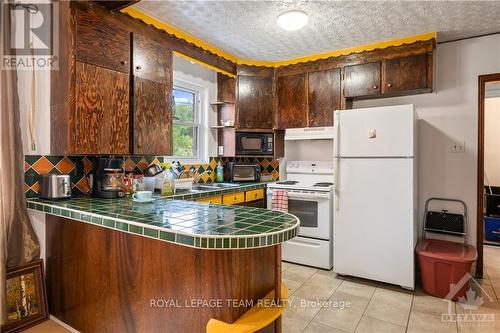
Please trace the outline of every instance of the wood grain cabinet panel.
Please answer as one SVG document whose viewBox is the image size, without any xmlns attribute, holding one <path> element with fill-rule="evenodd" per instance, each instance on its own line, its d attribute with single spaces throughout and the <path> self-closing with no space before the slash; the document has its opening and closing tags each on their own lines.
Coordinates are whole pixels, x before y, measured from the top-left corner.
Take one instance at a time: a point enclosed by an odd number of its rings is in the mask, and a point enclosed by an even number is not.
<svg viewBox="0 0 500 333">
<path fill-rule="evenodd" d="M 76 41 L 75 50 L 76 60 L 92 64 L 127 73 L 130 73 L 130 34 L 124 26 L 114 24 L 104 17 L 96 16 L 98 14 L 78 10 L 76 22 Z"/>
<path fill-rule="evenodd" d="M 240 128 L 269 129 L 273 128 L 273 77 L 238 76 L 238 123 Z"/>
<path fill-rule="evenodd" d="M 172 93 L 172 87 L 171 83 L 163 83 L 149 80 L 138 77 L 134 77 L 134 101 L 133 124 L 133 153 L 140 155 L 172 155 L 172 109 L 171 105 Z"/>
<path fill-rule="evenodd" d="M 172 81 L 172 51 L 164 45 L 138 34 L 134 34 L 133 39 L 133 68 L 132 68 L 134 76 L 139 77 L 158 82 L 168 82 Z"/>
<path fill-rule="evenodd" d="M 344 96 L 348 98 L 355 97 L 361 97 L 379 95 L 380 93 L 380 62 L 372 62 L 356 65 L 348 66 L 344 67 L 345 73 Z"/>
<path fill-rule="evenodd" d="M 430 88 L 428 85 L 428 54 L 420 54 L 422 55 L 411 56 L 399 58 L 384 60 L 382 64 L 382 93 L 384 94 L 418 90 Z"/>
<path fill-rule="evenodd" d="M 341 76 L 340 69 L 331 69 L 331 70 L 312 72 L 308 74 L 308 97 L 309 119 L 309 127 L 328 126 L 333 126 L 333 115 L 334 111 L 341 108 L 340 102 L 341 100 L 341 88 L 340 84 L 341 80 Z"/>
<path fill-rule="evenodd" d="M 306 127 L 307 111 L 307 97 L 306 74 L 297 74 L 299 75 L 294 75 L 279 77 L 277 81 L 277 94 L 278 104 L 276 118 L 277 129 L 297 128 Z"/>
<path fill-rule="evenodd" d="M 77 154 L 129 154 L 129 78 L 128 74 L 76 61 L 76 95 L 75 118 L 75 149 Z"/>
</svg>

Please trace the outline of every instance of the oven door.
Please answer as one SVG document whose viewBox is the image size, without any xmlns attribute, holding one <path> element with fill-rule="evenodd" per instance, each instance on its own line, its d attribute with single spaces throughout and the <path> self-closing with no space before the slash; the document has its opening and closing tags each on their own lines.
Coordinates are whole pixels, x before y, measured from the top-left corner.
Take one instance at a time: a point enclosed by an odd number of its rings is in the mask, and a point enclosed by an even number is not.
<svg viewBox="0 0 500 333">
<path fill-rule="evenodd" d="M 332 235 L 332 214 L 331 193 L 327 192 L 316 192 L 293 190 L 287 190 L 288 194 L 288 212 L 299 218 L 300 222 L 300 229 L 298 234 L 301 236 L 327 240 L 331 239 Z M 272 190 L 268 190 L 268 208 L 272 210 Z"/>
</svg>

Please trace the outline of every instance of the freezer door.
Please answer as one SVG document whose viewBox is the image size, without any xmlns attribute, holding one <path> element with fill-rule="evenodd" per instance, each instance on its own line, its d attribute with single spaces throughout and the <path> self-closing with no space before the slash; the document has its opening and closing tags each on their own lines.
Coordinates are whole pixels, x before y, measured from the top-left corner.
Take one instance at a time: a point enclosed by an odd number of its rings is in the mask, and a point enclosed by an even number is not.
<svg viewBox="0 0 500 333">
<path fill-rule="evenodd" d="M 414 147 L 415 115 L 413 105 L 403 105 L 390 107 L 359 109 L 338 111 L 338 130 L 339 140 L 337 143 L 337 155 L 344 157 L 393 157 L 414 156 Z"/>
<path fill-rule="evenodd" d="M 414 287 L 414 233 L 415 219 L 413 181 L 413 159 L 374 159 L 342 159 L 339 165 L 339 175 L 338 194 L 334 204 L 334 229 L 333 233 L 334 245 L 334 271 L 341 274 L 356 276 L 412 288 Z"/>
</svg>

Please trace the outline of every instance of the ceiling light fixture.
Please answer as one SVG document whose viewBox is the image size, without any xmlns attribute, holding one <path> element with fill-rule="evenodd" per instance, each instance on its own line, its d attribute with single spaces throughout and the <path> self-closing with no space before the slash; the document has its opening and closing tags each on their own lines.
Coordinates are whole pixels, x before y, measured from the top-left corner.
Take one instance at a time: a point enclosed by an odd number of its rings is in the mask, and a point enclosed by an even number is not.
<svg viewBox="0 0 500 333">
<path fill-rule="evenodd" d="M 296 31 L 304 27 L 308 21 L 308 16 L 305 12 L 298 10 L 290 10 L 279 15 L 277 19 L 278 25 L 285 30 L 290 31 Z"/>
</svg>

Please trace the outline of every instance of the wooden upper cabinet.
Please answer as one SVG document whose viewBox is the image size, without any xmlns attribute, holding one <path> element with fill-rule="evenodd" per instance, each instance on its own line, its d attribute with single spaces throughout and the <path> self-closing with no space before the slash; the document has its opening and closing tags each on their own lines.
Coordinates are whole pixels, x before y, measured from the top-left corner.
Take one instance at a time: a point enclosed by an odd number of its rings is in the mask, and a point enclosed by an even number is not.
<svg viewBox="0 0 500 333">
<path fill-rule="evenodd" d="M 238 127 L 241 128 L 266 129 L 273 129 L 273 77 L 238 76 Z"/>
<path fill-rule="evenodd" d="M 76 75 L 75 127 L 75 154 L 129 154 L 129 78 L 128 74 L 84 63 L 77 61 L 75 71 Z"/>
<path fill-rule="evenodd" d="M 133 122 L 134 126 L 133 143 L 133 153 L 139 155 L 172 155 L 172 106 L 171 102 L 172 96 L 172 87 L 171 83 L 163 82 L 158 82 L 138 77 L 134 77 L 134 103 Z"/>
<path fill-rule="evenodd" d="M 296 75 L 284 76 L 277 78 L 277 96 L 278 102 L 276 118 L 276 124 L 278 129 L 296 128 L 305 127 L 307 124 L 307 97 L 306 74 L 298 74 Z"/>
<path fill-rule="evenodd" d="M 133 113 L 133 153 L 143 155 L 172 155 L 172 50 L 150 39 L 134 34 L 133 39 L 133 94 L 134 98 Z"/>
<path fill-rule="evenodd" d="M 87 63 L 127 73 L 130 71 L 130 34 L 123 25 L 115 24 L 105 17 L 98 17 L 91 13 L 78 10 L 76 16 L 76 35 L 75 52 L 76 60 Z"/>
<path fill-rule="evenodd" d="M 133 64 L 132 68 L 134 76 L 158 82 L 168 82 L 172 80 L 172 51 L 166 46 L 138 34 L 134 34 L 133 39 Z"/>
<path fill-rule="evenodd" d="M 309 119 L 309 127 L 328 126 L 333 126 L 333 115 L 334 111 L 341 108 L 340 102 L 341 100 L 341 86 L 340 88 L 341 74 L 340 69 L 331 69 L 331 70 L 312 72 L 308 74 L 308 97 Z"/>
<path fill-rule="evenodd" d="M 432 79 L 431 70 L 429 70 L 429 55 L 427 54 L 418 55 L 405 57 L 385 60 L 382 63 L 382 93 L 394 93 L 419 90 L 432 89 Z"/>
<path fill-rule="evenodd" d="M 380 94 L 380 62 L 374 62 L 370 63 L 366 63 L 357 65 L 353 65 L 344 67 L 345 73 L 344 92 L 344 96 L 348 98 L 353 97 L 360 97 L 378 95 Z"/>
</svg>

